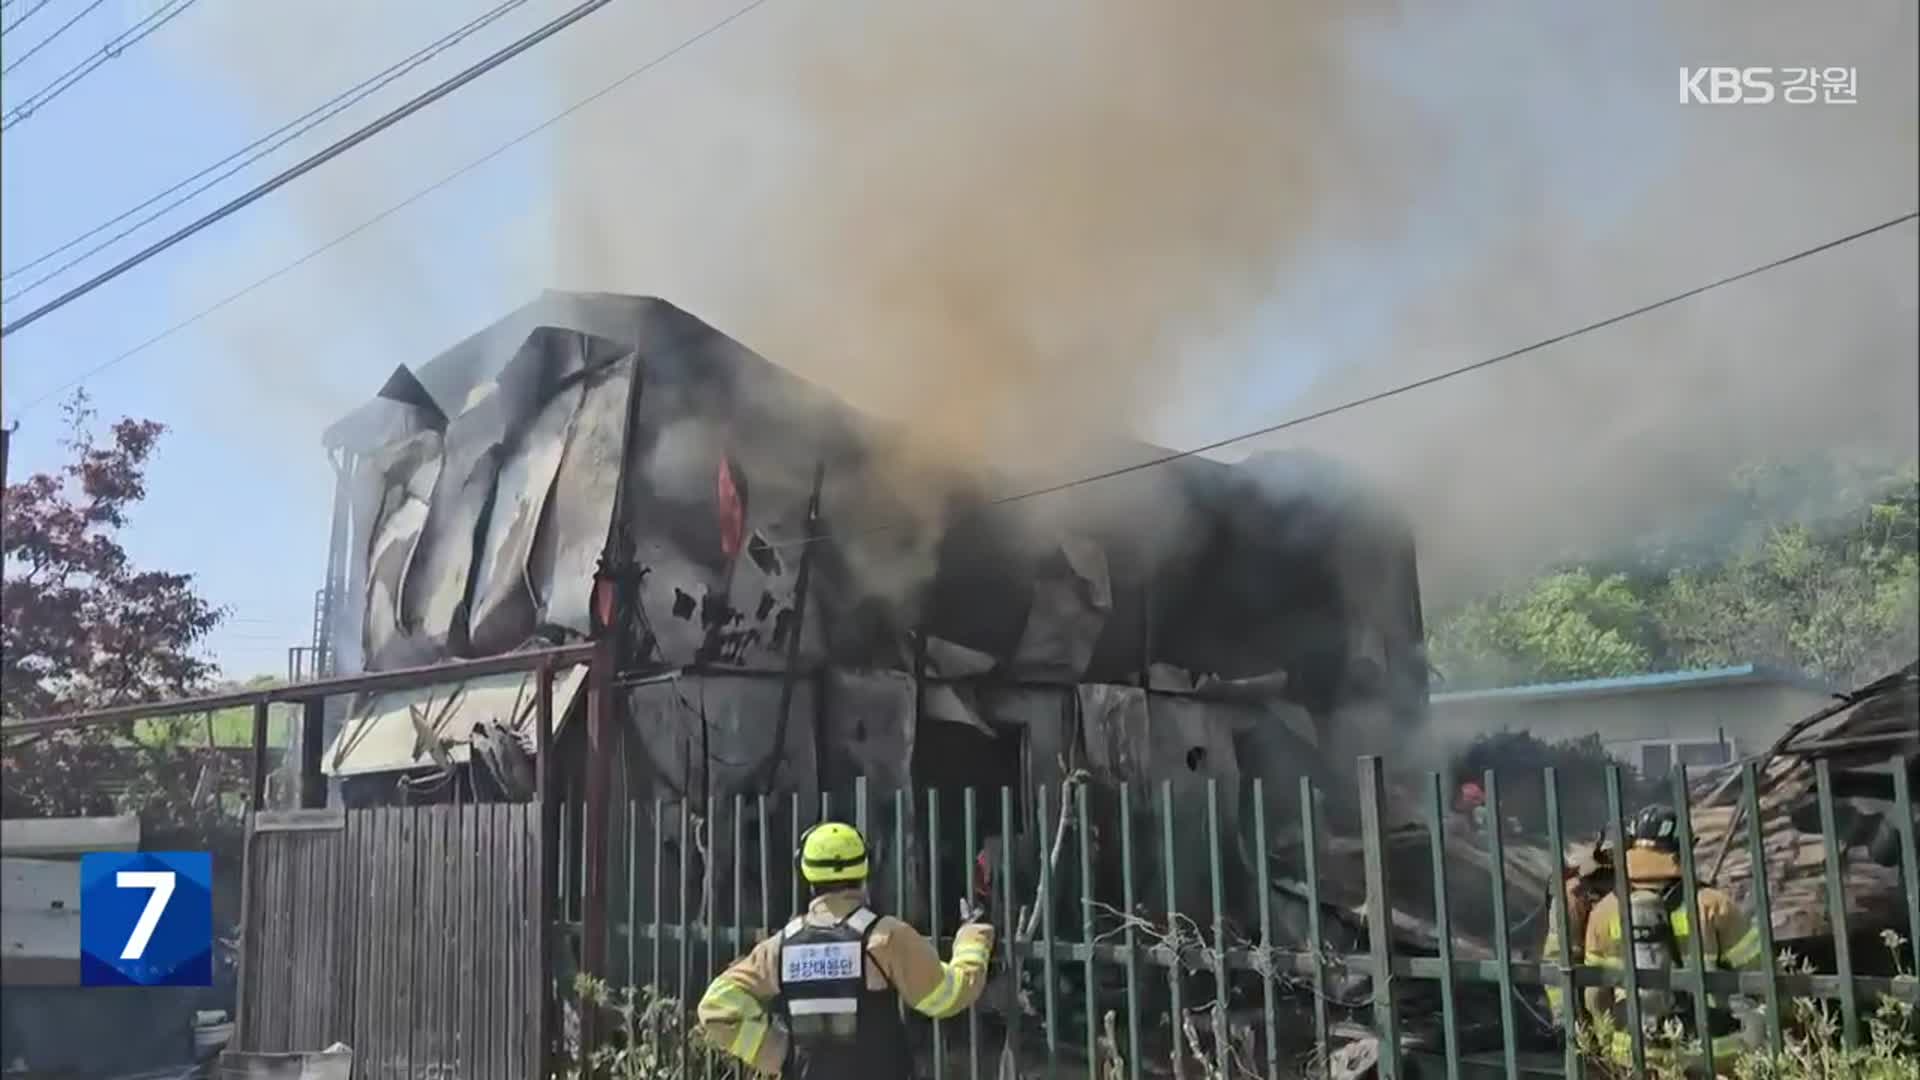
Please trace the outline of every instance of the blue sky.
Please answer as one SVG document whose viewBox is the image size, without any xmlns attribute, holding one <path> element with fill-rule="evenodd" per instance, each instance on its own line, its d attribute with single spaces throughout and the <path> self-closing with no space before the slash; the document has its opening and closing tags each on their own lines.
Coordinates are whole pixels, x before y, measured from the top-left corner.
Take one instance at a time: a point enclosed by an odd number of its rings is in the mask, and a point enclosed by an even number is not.
<svg viewBox="0 0 1920 1080">
<path fill-rule="evenodd" d="M 281 413 L 250 410 L 248 365 L 301 364 L 301 381 L 332 408 L 367 397 L 397 360 L 385 337 L 355 333 L 356 320 L 342 318 L 325 349 L 288 341 L 286 355 L 239 356 L 222 332 L 223 312 L 166 339 L 85 383 L 102 423 L 126 414 L 157 419 L 171 426 L 150 474 L 150 495 L 124 539 L 142 566 L 193 572 L 210 600 L 229 609 L 229 618 L 207 644 L 231 675 L 284 671 L 286 648 L 309 640 L 313 594 L 324 566 L 330 477 L 317 441 L 321 409 L 290 430 Z M 300 114 L 253 108 L 191 64 L 167 39 L 201 32 L 226 0 L 205 0 L 6 133 L 0 152 L 0 263 L 15 268 Z M 9 467 L 15 478 L 62 462 L 60 397 L 23 412 L 32 400 L 306 251 L 317 238 L 278 198 L 268 198 L 15 335 L 5 342 L 5 414 L 18 422 Z M 539 183 L 509 154 L 397 217 L 389 226 L 434 244 L 439 272 L 426 295 L 407 297 L 423 323 L 468 329 L 516 300 L 488 258 L 489 238 L 459 224 L 477 205 L 526 205 L 540 197 Z M 9 318 L 221 202 L 357 124 L 520 35 L 558 6 L 530 4 L 531 17 L 510 17 L 307 138 L 294 144 L 55 282 L 7 306 Z M 106 4 L 6 78 L 5 98 L 17 100 L 79 62 L 148 9 Z M 482 9 L 467 5 L 415 20 L 363 65 L 369 76 Z M 66 19 L 55 14 L 79 0 L 56 0 L 3 42 L 9 57 Z M 296 304 L 315 276 L 297 272 L 232 306 Z M 477 89 L 461 107 L 499 106 L 507 88 Z M 356 258 L 351 244 L 315 262 Z M 395 201 L 423 183 L 393 187 Z M 299 183 L 331 182 L 324 169 Z M 450 117 L 421 116 L 414 122 L 447 123 Z"/>
</svg>

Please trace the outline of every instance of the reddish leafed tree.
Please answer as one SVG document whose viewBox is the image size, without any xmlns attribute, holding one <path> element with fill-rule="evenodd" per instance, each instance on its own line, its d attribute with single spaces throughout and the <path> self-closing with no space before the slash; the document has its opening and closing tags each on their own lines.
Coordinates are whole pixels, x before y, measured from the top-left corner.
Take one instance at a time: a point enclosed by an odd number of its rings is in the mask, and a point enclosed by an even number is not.
<svg viewBox="0 0 1920 1080">
<path fill-rule="evenodd" d="M 119 540 L 131 512 L 145 497 L 145 468 L 164 430 L 157 422 L 122 419 L 100 440 L 90 430 L 94 415 L 82 395 L 66 406 L 72 461 L 57 472 L 36 474 L 5 489 L 3 618 L 0 622 L 0 714 L 12 720 L 185 695 L 199 688 L 213 675 L 213 666 L 193 651 L 223 615 L 198 595 L 190 575 L 137 569 Z M 8 816 L 115 813 L 126 799 L 125 783 L 158 786 L 149 793 L 171 803 L 185 786 L 187 803 L 202 802 L 189 793 L 207 784 L 170 773 L 198 773 L 177 738 L 141 739 L 126 724 L 9 740 L 0 760 Z"/>
</svg>

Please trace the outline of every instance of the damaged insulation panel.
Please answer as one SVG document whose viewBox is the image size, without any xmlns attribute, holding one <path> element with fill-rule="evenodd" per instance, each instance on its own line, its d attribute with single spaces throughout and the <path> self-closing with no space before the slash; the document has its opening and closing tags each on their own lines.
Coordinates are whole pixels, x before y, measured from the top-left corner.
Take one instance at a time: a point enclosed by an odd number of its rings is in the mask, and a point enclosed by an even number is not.
<svg viewBox="0 0 1920 1080">
<path fill-rule="evenodd" d="M 904 433 L 860 414 L 664 301 L 619 295 L 550 293 L 424 365 L 397 370 L 376 398 L 328 429 L 327 447 L 345 461 L 348 596 L 332 632 L 341 670 L 383 670 L 584 637 L 593 575 L 604 552 L 638 574 L 622 668 L 637 675 L 676 674 L 675 691 L 638 687 L 625 711 L 662 795 L 820 790 L 858 773 L 883 786 L 913 780 L 1031 786 L 1082 764 L 1159 779 L 1213 773 L 1238 785 L 1235 738 L 1263 757 L 1279 752 L 1259 730 L 1276 724 L 1297 751 L 1342 717 L 1364 713 L 1409 726 L 1423 719 L 1427 678 L 1411 535 L 1399 518 L 1327 462 L 1292 453 L 1259 456 L 1237 465 L 1187 458 L 1033 499 L 999 500 L 1008 492 L 1165 456 L 1157 447 L 1121 443 L 1037 477 L 1015 470 L 931 466 L 909 475 Z M 943 762 L 914 761 L 915 721 L 963 725 L 989 738 L 1020 730 L 1022 775 L 957 779 L 923 775 Z M 1064 734 L 1034 734 L 1006 714 L 1018 695 L 1055 686 L 1042 711 L 1069 718 Z M 696 714 L 706 750 L 686 742 L 687 686 L 731 670 L 743 677 L 709 681 Z M 734 767 L 708 752 L 723 723 L 734 754 L 781 756 L 776 766 Z"/>
</svg>

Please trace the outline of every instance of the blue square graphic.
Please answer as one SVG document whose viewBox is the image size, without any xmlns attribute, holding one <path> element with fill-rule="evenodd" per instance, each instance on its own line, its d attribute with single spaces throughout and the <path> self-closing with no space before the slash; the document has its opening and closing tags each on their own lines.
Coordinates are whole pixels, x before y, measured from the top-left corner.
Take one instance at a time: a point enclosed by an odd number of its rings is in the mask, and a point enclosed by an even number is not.
<svg viewBox="0 0 1920 1080">
<path fill-rule="evenodd" d="M 81 983 L 85 986 L 210 986 L 212 981 L 212 857 L 206 852 L 87 853 L 80 864 L 81 941 Z"/>
</svg>

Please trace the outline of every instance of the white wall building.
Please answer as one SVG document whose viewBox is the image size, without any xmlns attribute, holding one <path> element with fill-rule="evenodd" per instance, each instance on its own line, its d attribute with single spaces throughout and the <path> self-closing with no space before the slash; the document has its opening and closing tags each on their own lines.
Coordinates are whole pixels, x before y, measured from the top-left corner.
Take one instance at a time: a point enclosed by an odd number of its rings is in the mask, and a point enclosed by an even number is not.
<svg viewBox="0 0 1920 1080">
<path fill-rule="evenodd" d="M 1466 742 L 1479 733 L 1502 730 L 1528 731 L 1542 740 L 1561 741 L 1597 733 L 1611 754 L 1653 776 L 1663 775 L 1675 760 L 1691 766 L 1719 764 L 1759 750 L 1777 739 L 1790 723 L 1822 709 L 1839 689 L 1787 669 L 1750 664 L 1727 668 L 1477 690 L 1433 693 L 1430 700 L 1431 724 L 1439 737 Z"/>
</svg>

